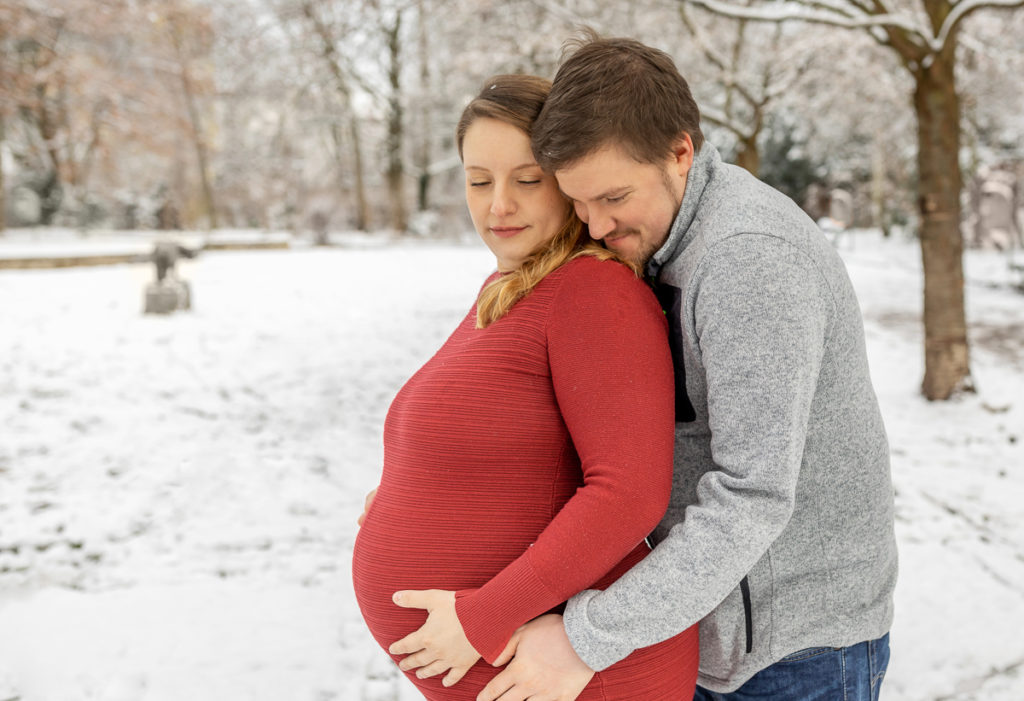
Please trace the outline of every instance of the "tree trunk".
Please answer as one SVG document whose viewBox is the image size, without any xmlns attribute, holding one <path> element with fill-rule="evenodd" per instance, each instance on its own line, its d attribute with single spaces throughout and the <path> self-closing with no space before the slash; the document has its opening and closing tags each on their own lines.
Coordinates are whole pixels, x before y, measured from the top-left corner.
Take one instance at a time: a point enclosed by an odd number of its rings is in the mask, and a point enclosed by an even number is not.
<svg viewBox="0 0 1024 701">
<path fill-rule="evenodd" d="M 387 148 L 388 159 L 387 180 L 391 206 L 391 228 L 398 232 L 405 232 L 408 227 L 408 214 L 405 200 L 403 150 L 404 133 L 403 128 L 403 113 L 401 99 L 400 73 L 401 69 L 400 56 L 400 40 L 401 12 L 396 15 L 394 23 L 387 31 L 390 61 L 389 72 L 390 97 L 389 102 Z"/>
<path fill-rule="evenodd" d="M 953 50 L 930 56 L 933 60 L 915 71 L 914 103 L 918 121 L 919 212 L 921 219 L 920 239 L 924 273 L 925 373 L 921 390 L 929 400 L 948 399 L 954 392 L 972 389 L 970 375 L 964 301 L 964 286 L 962 262 L 963 242 L 960 227 L 961 170 L 959 165 L 960 111 L 955 82 Z"/>
<path fill-rule="evenodd" d="M 5 187 L 4 173 L 3 152 L 3 146 L 5 139 L 5 119 L 4 114 L 0 111 L 0 236 L 2 236 L 6 228 L 6 210 Z"/>
<path fill-rule="evenodd" d="M 211 229 L 218 229 L 218 222 L 215 201 L 212 186 L 209 179 L 208 158 L 197 106 L 196 106 L 194 93 L 188 75 L 186 66 L 182 62 L 180 78 L 182 83 L 188 115 L 190 120 L 192 135 L 192 139 L 196 153 L 198 169 L 205 207 L 207 211 L 208 224 Z"/>
<path fill-rule="evenodd" d="M 6 93 L 11 92 L 10 79 L 13 68 L 9 65 L 8 50 L 8 28 L 5 23 L 0 23 L 0 88 Z M 6 228 L 6 205 L 3 154 L 3 147 L 5 139 L 5 127 L 6 115 L 4 109 L 0 109 L 0 236 L 2 236 Z M 15 18 L 13 12 L 3 12 L 3 18 L 9 22 Z"/>
<path fill-rule="evenodd" d="M 873 225 L 881 230 L 885 238 L 889 238 L 891 234 L 885 202 L 885 157 L 884 148 L 880 139 L 876 136 L 872 145 L 871 209 Z"/>
<path fill-rule="evenodd" d="M 361 149 L 360 132 L 358 118 L 350 109 L 350 117 L 349 124 L 353 155 L 355 201 L 356 207 L 356 228 L 360 231 L 369 231 L 370 225 L 370 212 L 366 192 L 364 167 Z"/>
<path fill-rule="evenodd" d="M 419 146 L 417 150 L 416 164 L 419 171 L 417 183 L 417 211 L 427 211 L 430 207 L 430 196 L 431 176 L 430 171 L 432 135 L 432 106 L 429 100 L 432 94 L 430 83 L 430 56 L 426 9 L 423 0 L 419 0 L 418 7 L 419 36 L 418 43 L 420 70 L 420 98 L 419 113 L 420 123 Z"/>
<path fill-rule="evenodd" d="M 38 82 L 35 88 L 37 103 L 34 114 L 49 162 L 50 169 L 36 190 L 40 198 L 40 224 L 50 226 L 59 211 L 64 195 L 62 178 L 63 172 L 60 153 L 57 149 L 59 128 L 47 97 L 47 84 Z"/>
<path fill-rule="evenodd" d="M 348 86 L 348 81 L 339 63 L 331 32 L 319 17 L 312 2 L 306 1 L 301 4 L 302 12 L 321 41 L 321 55 L 335 82 L 335 86 L 341 98 L 349 117 L 349 133 L 353 156 L 355 208 L 355 225 L 358 231 L 369 231 L 370 223 L 370 212 L 366 195 L 365 173 L 361 149 L 362 142 L 357 114 L 353 108 L 351 92 Z M 338 147 L 339 156 L 341 151 L 338 129 L 332 128 L 332 134 Z"/>
<path fill-rule="evenodd" d="M 756 177 L 759 177 L 760 163 L 760 156 L 757 144 L 757 132 L 752 135 L 741 138 L 738 147 L 736 158 L 736 165 L 744 168 Z"/>
<path fill-rule="evenodd" d="M 206 208 L 209 229 L 219 228 L 213 189 L 209 179 L 208 156 L 194 90 L 188 67 L 188 58 L 183 47 L 181 34 L 182 30 L 177 17 L 171 17 L 170 35 L 179 65 L 179 77 L 182 87 L 185 104 L 190 123 L 192 139 L 196 154 L 198 170 L 205 208 Z"/>
</svg>

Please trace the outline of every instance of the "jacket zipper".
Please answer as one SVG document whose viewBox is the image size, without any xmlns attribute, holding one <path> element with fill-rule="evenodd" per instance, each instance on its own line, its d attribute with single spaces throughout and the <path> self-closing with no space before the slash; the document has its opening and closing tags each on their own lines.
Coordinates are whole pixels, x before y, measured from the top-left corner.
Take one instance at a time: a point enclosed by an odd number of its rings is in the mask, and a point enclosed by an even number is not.
<svg viewBox="0 0 1024 701">
<path fill-rule="evenodd" d="M 745 617 L 746 649 L 747 654 L 752 653 L 752 638 L 753 634 L 752 627 L 752 612 L 750 592 L 748 579 L 746 576 L 741 580 L 740 585 Z"/>
</svg>

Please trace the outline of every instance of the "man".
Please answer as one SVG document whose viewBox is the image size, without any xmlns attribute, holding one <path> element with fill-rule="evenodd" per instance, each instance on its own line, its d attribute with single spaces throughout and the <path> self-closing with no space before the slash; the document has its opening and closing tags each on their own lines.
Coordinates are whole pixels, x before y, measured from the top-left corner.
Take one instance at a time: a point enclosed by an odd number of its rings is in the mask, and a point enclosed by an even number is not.
<svg viewBox="0 0 1024 701">
<path fill-rule="evenodd" d="M 545 617 L 522 627 L 507 649 L 516 659 L 479 695 L 481 701 L 572 697 L 593 673 L 700 620 L 701 668 L 696 699 L 876 700 L 888 661 L 896 567 L 892 488 L 885 431 L 869 375 L 860 313 L 848 275 L 826 238 L 792 201 L 739 168 L 724 164 L 713 146 L 703 143 L 698 108 L 669 56 L 632 40 L 587 38 L 563 63 L 532 135 L 537 162 L 553 173 L 594 237 L 625 257 L 644 263 L 669 318 L 676 369 L 676 465 L 672 504 L 652 538 L 655 548 L 649 556 L 604 592 L 586 591 L 569 600 L 562 627 L 557 617 Z"/>
<path fill-rule="evenodd" d="M 669 511 L 650 539 L 656 545 L 650 555 L 605 591 L 584 591 L 569 601 L 563 618 L 548 614 L 520 628 L 496 663 L 512 662 L 481 692 L 477 700 L 574 699 L 593 674 L 640 648 L 666 639 L 700 621 L 701 663 L 696 699 L 744 701 L 748 699 L 876 701 L 888 661 L 896 567 L 892 493 L 887 440 L 869 375 L 860 311 L 844 266 L 820 230 L 792 201 L 739 168 L 723 163 L 714 147 L 703 142 L 697 105 L 670 57 L 635 40 L 588 38 L 562 63 L 531 142 L 537 161 L 554 175 L 594 237 L 624 257 L 644 264 L 668 317 L 676 372 L 676 438 L 674 487 Z M 402 593 L 402 605 L 431 608 L 450 605 L 417 593 Z M 406 640 L 394 652 L 414 652 L 420 645 Z M 423 665 L 411 654 L 402 668 Z"/>
</svg>

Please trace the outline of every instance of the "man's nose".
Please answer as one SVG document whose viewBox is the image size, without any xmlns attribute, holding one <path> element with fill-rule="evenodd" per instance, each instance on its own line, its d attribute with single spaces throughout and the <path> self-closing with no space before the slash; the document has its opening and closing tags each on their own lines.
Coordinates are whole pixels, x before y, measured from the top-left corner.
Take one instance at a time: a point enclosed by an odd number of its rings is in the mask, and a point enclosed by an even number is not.
<svg viewBox="0 0 1024 701">
<path fill-rule="evenodd" d="M 616 227 L 613 218 L 602 214 L 598 212 L 590 211 L 587 223 L 590 236 L 596 240 L 600 240 L 614 231 Z"/>
</svg>

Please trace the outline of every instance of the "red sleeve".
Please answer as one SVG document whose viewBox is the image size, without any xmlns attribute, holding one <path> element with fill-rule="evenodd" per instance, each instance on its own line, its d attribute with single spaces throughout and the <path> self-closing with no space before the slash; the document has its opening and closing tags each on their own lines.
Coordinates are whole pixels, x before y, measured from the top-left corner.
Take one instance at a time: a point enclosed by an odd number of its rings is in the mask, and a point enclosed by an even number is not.
<svg viewBox="0 0 1024 701">
<path fill-rule="evenodd" d="M 568 264 L 551 307 L 547 328 L 548 354 L 555 395 L 581 462 L 584 482 L 528 550 L 480 588 L 457 593 L 456 612 L 471 644 L 491 664 L 517 628 L 593 584 L 618 563 L 652 531 L 667 509 L 672 481 L 674 428 L 674 383 L 666 320 L 651 291 L 623 265 L 586 258 Z"/>
</svg>

